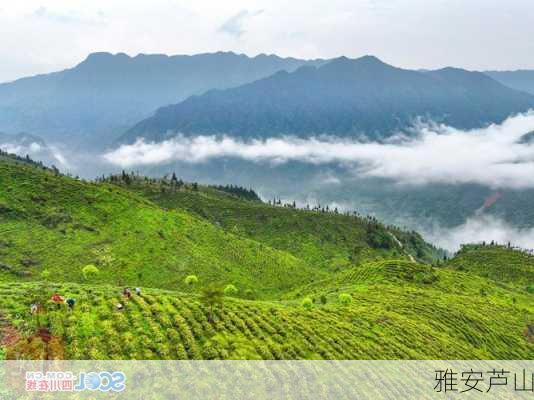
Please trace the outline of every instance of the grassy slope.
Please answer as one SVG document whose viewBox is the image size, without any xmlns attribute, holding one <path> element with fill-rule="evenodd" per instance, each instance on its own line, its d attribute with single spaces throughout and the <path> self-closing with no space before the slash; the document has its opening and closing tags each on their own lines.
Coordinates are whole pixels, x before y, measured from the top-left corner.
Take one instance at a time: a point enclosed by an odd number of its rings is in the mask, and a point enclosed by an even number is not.
<svg viewBox="0 0 534 400">
<path fill-rule="evenodd" d="M 473 278 L 466 274 L 444 270 L 438 272 L 440 285 L 432 287 L 407 281 L 402 282 L 362 279 L 362 270 L 355 274 L 356 278 L 337 287 L 324 287 L 314 294 L 327 293 L 327 305 L 315 304 L 309 311 L 296 302 L 262 302 L 227 298 L 223 307 L 216 307 L 213 323 L 208 320 L 208 310 L 195 295 L 145 288 L 141 295 L 126 301 L 120 294 L 120 288 L 105 286 L 92 287 L 70 284 L 47 288 L 35 283 L 0 284 L 0 297 L 11 318 L 21 318 L 15 323 L 21 331 L 35 332 L 37 319 L 28 315 L 29 304 L 36 296 L 57 291 L 76 298 L 77 304 L 73 314 L 49 304 L 47 313 L 40 316 L 40 324 L 49 328 L 51 333 L 58 338 L 55 351 L 53 345 L 48 351 L 70 358 L 83 359 L 131 358 L 140 359 L 170 358 L 175 359 L 259 359 L 475 359 L 512 359 L 529 358 L 534 350 L 534 345 L 528 341 L 524 333 L 533 313 L 531 298 L 525 294 L 506 291 L 481 278 Z M 46 350 L 42 343 L 34 340 L 30 343 L 23 341 L 8 351 L 8 357 L 43 357 Z M 336 300 L 338 291 L 352 294 L 353 300 L 349 306 L 340 305 Z M 114 310 L 118 301 L 125 303 L 125 310 L 121 312 Z M 370 265 L 364 275 L 372 276 L 377 265 Z M 477 290 L 483 285 L 489 293 L 481 297 Z M 407 266 L 400 262 L 396 269 L 401 270 Z"/>
<path fill-rule="evenodd" d="M 230 196 L 202 187 L 200 193 L 184 191 L 182 198 L 172 194 L 172 202 L 180 199 L 182 207 L 169 203 L 167 211 L 141 196 L 113 185 L 84 183 L 20 164 L 0 162 L 0 262 L 14 268 L 0 273 L 0 306 L 0 323 L 14 325 L 25 338 L 7 350 L 10 357 L 123 358 L 285 358 L 387 359 L 404 358 L 482 358 L 505 359 L 530 358 L 534 349 L 527 327 L 534 322 L 533 297 L 522 284 L 522 274 L 512 274 L 506 286 L 477 275 L 478 257 L 475 250 L 464 261 L 464 271 L 409 262 L 403 248 L 379 249 L 368 246 L 362 220 L 272 207 L 255 203 L 237 202 Z M 224 307 L 216 309 L 214 322 L 208 321 L 208 311 L 196 294 L 144 288 L 148 286 L 181 289 L 184 274 L 199 274 L 202 286 L 211 279 L 224 283 L 236 283 L 241 291 L 250 285 L 268 302 L 226 298 Z M 90 262 L 99 262 L 105 284 L 81 285 L 80 267 Z M 55 292 L 78 299 L 73 314 L 45 302 Z M 143 295 L 126 302 L 116 284 L 143 285 Z M 55 339 L 47 347 L 34 333 L 39 326 L 48 328 Z M 62 283 L 31 282 L 45 266 L 53 272 L 51 279 Z M 36 301 L 46 305 L 46 312 L 37 319 L 29 314 L 29 305 Z M 337 299 L 340 293 L 352 295 L 352 304 L 342 306 Z M 220 224 L 221 228 L 187 212 L 196 204 L 198 214 Z M 316 301 L 309 311 L 299 303 L 307 295 Z M 359 258 L 350 260 L 348 251 L 360 242 Z M 498 248 L 492 257 L 511 257 L 506 249 Z M 231 232 L 264 240 L 264 244 L 227 232 Z M 124 312 L 114 311 L 118 301 L 125 303 Z M 396 253 L 404 260 L 383 259 Z M 30 277 L 19 276 L 21 271 L 31 271 Z M 344 268 L 336 268 L 338 256 Z M 274 250 L 268 244 L 288 251 Z M 309 262 L 299 260 L 295 255 L 300 255 Z M 213 198 L 220 200 L 218 210 Z"/>
<path fill-rule="evenodd" d="M 287 253 L 275 250 L 254 241 L 238 237 L 184 211 L 166 211 L 137 195 L 114 186 L 85 183 L 20 164 L 0 162 L 0 263 L 13 268 L 10 272 L 0 268 L 0 274 L 5 279 L 39 279 L 40 272 L 45 269 L 51 271 L 51 280 L 82 282 L 81 267 L 94 262 L 101 271 L 99 280 L 112 284 L 123 284 L 170 288 L 184 288 L 183 279 L 187 274 L 196 273 L 203 283 L 211 281 L 236 284 L 242 290 L 249 288 L 267 295 L 274 295 L 278 292 L 321 276 L 320 270 L 312 273 L 309 266 Z"/>
<path fill-rule="evenodd" d="M 438 254 L 437 250 L 423 241 L 418 234 L 376 224 L 375 233 L 385 240 L 385 245 L 381 246 L 369 241 L 369 220 L 361 217 L 301 210 L 289 207 L 273 206 L 260 202 L 239 200 L 228 194 L 211 188 L 201 187 L 196 192 L 187 188 L 174 191 L 163 184 L 165 192 L 161 190 L 162 182 L 132 181 L 128 188 L 134 190 L 167 209 L 184 209 L 205 218 L 229 231 L 264 243 L 274 248 L 288 252 L 314 265 L 333 271 L 339 270 L 366 260 L 382 258 L 408 258 L 412 257 L 429 262 L 434 260 Z"/>
<path fill-rule="evenodd" d="M 496 281 L 502 283 L 509 283 L 524 286 L 534 285 L 534 256 L 527 253 L 510 249 L 504 246 L 492 245 L 469 245 L 464 247 L 446 265 L 457 270 L 479 275 Z"/>
</svg>

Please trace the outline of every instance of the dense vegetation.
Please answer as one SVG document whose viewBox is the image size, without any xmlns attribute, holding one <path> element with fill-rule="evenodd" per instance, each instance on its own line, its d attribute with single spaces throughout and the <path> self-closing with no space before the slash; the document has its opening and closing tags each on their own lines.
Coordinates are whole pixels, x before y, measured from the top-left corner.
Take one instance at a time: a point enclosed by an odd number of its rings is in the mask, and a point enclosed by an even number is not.
<svg viewBox="0 0 534 400">
<path fill-rule="evenodd" d="M 490 243 L 489 244 L 469 245 L 463 246 L 456 256 L 447 263 L 447 266 L 451 267 L 459 271 L 463 271 L 475 274 L 503 283 L 517 284 L 523 286 L 534 285 L 534 255 L 529 252 L 520 250 L 515 250 L 507 246 Z"/>
<path fill-rule="evenodd" d="M 257 201 L 236 201 L 236 196 L 245 197 L 241 195 L 229 196 L 218 188 L 200 186 L 196 184 L 186 184 L 179 180 L 173 183 L 173 179 L 152 179 L 123 174 L 106 178 L 105 180 L 141 194 L 167 209 L 184 209 L 206 219 L 230 232 L 267 244 L 274 248 L 288 252 L 312 264 L 335 270 L 339 270 L 364 260 L 376 258 L 416 258 L 423 261 L 432 262 L 443 256 L 442 252 L 427 243 L 415 232 L 407 232 L 392 226 L 385 226 L 373 218 L 364 217 L 356 213 L 343 213 L 318 205 L 297 209 L 295 202 L 283 203 L 278 199 L 274 199 L 267 204 Z"/>
<path fill-rule="evenodd" d="M 0 285 L 3 308 L 14 320 L 14 325 L 29 338 L 8 349 L 7 357 L 63 357 L 81 359 L 133 358 L 140 359 L 172 358 L 176 359 L 306 359 L 315 358 L 338 359 L 390 359 L 394 358 L 431 359 L 483 358 L 508 359 L 528 358 L 534 349 L 528 337 L 528 327 L 532 320 L 532 295 L 503 289 L 482 278 L 448 270 L 437 270 L 407 262 L 380 262 L 366 265 L 312 287 L 304 287 L 289 296 L 296 299 L 283 302 L 258 302 L 226 297 L 215 307 L 211 318 L 208 305 L 195 295 L 144 288 L 140 295 L 127 300 L 116 287 L 69 284 L 46 286 L 42 284 L 14 283 Z M 77 304 L 72 312 L 49 302 L 42 314 L 30 316 L 27 311 L 31 302 L 42 300 L 55 291 L 76 298 Z M 41 331 L 44 326 L 53 339 L 48 345 L 44 344 Z M 309 305 L 299 301 L 305 293 L 311 301 Z M 122 312 L 115 309 L 118 303 L 125 304 Z M 343 301 L 343 295 L 351 297 L 349 302 Z"/>
<path fill-rule="evenodd" d="M 266 204 L 256 199 L 245 200 L 240 189 L 227 190 L 182 182 L 177 179 L 151 179 L 125 173 L 92 183 L 63 176 L 56 171 L 4 156 L 0 162 L 0 354 L 10 358 L 141 359 L 439 359 L 473 358 L 512 359 L 529 358 L 534 352 L 534 317 L 531 255 L 500 246 L 469 246 L 445 264 L 435 262 L 440 253 L 414 233 L 383 225 L 374 219 L 315 207 L 299 210 L 292 204 Z M 56 293 L 75 302 L 71 311 L 68 305 L 51 296 Z"/>
<path fill-rule="evenodd" d="M 167 211 L 137 195 L 113 185 L 88 183 L 58 175 L 53 172 L 15 163 L 0 163 L 0 219 L 0 274 L 7 278 L 18 277 L 28 280 L 38 280 L 43 270 L 48 270 L 55 281 L 83 281 L 82 267 L 94 263 L 100 270 L 98 282 L 120 285 L 135 285 L 186 289 L 183 278 L 192 273 L 202 276 L 204 283 L 213 281 L 224 283 L 239 282 L 243 288 L 274 295 L 281 290 L 321 276 L 321 271 L 312 272 L 311 266 L 287 253 L 273 249 L 264 244 L 239 237 L 182 210 Z"/>
</svg>

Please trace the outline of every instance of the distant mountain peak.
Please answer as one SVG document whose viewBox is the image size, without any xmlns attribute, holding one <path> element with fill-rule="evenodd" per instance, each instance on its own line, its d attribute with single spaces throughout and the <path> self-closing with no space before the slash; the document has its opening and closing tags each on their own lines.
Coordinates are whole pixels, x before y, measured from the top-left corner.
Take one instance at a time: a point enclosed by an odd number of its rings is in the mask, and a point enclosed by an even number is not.
<svg viewBox="0 0 534 400">
<path fill-rule="evenodd" d="M 77 65 L 76 68 L 83 68 L 103 67 L 111 64 L 112 65 L 119 63 L 123 61 L 128 61 L 132 59 L 128 54 L 122 53 L 113 54 L 108 52 L 95 52 L 89 54 L 86 59 Z"/>
<path fill-rule="evenodd" d="M 372 55 L 366 55 L 356 59 L 354 60 L 360 63 L 374 64 L 383 65 L 388 65 L 377 57 Z"/>
<path fill-rule="evenodd" d="M 534 106 L 534 97 L 507 88 L 480 73 L 474 73 L 458 69 L 452 69 L 424 72 L 399 68 L 385 63 L 373 56 L 365 56 L 355 59 L 340 57 L 321 65 L 303 65 L 293 72 L 278 72 L 268 77 L 240 87 L 207 93 L 158 110 L 153 116 L 140 122 L 125 133 L 119 142 L 132 142 L 139 137 L 157 141 L 165 140 L 170 132 L 179 132 L 186 135 L 213 134 L 224 133 L 249 139 L 282 135 L 292 135 L 304 137 L 323 134 L 347 137 L 360 137 L 364 135 L 372 139 L 383 139 L 413 126 L 414 119 L 420 117 L 464 129 L 476 128 L 489 123 L 500 123 L 511 114 L 525 111 Z"/>
<path fill-rule="evenodd" d="M 303 60 L 292 58 L 282 58 L 275 55 L 260 55 L 255 57 L 229 52 L 208 53 L 187 55 L 143 54 L 132 55 L 100 51 L 89 54 L 83 61 L 72 67 L 55 73 L 21 79 L 15 82 L 0 84 L 0 130 L 9 132 L 24 131 L 37 132 L 48 140 L 83 142 L 93 146 L 98 146 L 107 141 L 111 142 L 127 127 L 149 116 L 160 107 L 179 102 L 190 96 L 199 95 L 213 89 L 227 89 L 256 81 L 268 77 L 281 70 L 294 71 L 304 64 L 319 65 L 323 60 Z"/>
<path fill-rule="evenodd" d="M 344 76 L 352 76 L 359 75 L 367 76 L 367 74 L 372 74 L 379 71 L 386 73 L 389 71 L 399 70 L 395 67 L 385 63 L 375 56 L 367 55 L 359 58 L 353 59 L 343 56 L 334 59 L 319 67 L 319 70 L 324 73 L 341 77 Z"/>
<path fill-rule="evenodd" d="M 383 68 L 383 67 L 396 68 L 386 63 L 374 56 L 370 55 L 365 55 L 365 56 L 353 59 L 343 56 L 333 59 L 325 65 L 341 65 L 354 67 Z"/>
<path fill-rule="evenodd" d="M 117 53 L 115 54 L 107 52 L 93 52 L 88 55 L 84 62 L 88 62 L 100 60 L 107 60 L 117 58 L 129 58 L 131 57 L 124 53 Z"/>
</svg>

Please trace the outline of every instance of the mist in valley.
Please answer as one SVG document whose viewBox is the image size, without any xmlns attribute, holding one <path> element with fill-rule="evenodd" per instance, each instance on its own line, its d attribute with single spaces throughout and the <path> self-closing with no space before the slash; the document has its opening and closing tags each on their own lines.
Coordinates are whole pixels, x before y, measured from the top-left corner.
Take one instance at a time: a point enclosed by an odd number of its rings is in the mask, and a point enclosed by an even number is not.
<svg viewBox="0 0 534 400">
<path fill-rule="evenodd" d="M 528 195 L 534 188 L 534 143 L 529 139 L 534 127 L 534 112 L 513 116 L 501 124 L 475 130 L 465 131 L 441 125 L 415 125 L 410 136 L 397 135 L 381 143 L 352 140 L 323 136 L 306 139 L 287 137 L 245 141 L 223 136 L 178 137 L 159 143 L 152 143 L 139 140 L 133 144 L 120 146 L 103 152 L 72 150 L 66 144 L 7 140 L 3 137 L 2 150 L 42 161 L 47 165 L 55 165 L 64 173 L 89 179 L 123 170 L 158 177 L 174 172 L 183 179 L 208 184 L 234 184 L 254 188 L 266 202 L 276 197 L 289 202 L 295 201 L 300 207 L 320 205 L 335 209 L 375 216 L 385 222 L 421 232 L 427 240 L 452 252 L 457 250 L 462 243 L 493 241 L 512 244 L 525 248 L 534 248 L 534 218 L 515 218 L 513 207 L 528 207 Z"/>
</svg>

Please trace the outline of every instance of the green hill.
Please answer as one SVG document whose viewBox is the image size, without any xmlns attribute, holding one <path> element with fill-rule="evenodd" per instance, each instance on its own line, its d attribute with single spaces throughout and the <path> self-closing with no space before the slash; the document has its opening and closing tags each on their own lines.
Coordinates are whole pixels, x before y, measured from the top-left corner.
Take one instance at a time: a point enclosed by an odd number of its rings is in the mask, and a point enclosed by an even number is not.
<svg viewBox="0 0 534 400">
<path fill-rule="evenodd" d="M 289 254 L 254 241 L 236 236 L 208 222 L 182 210 L 164 210 L 153 203 L 133 193 L 111 185 L 88 183 L 62 176 L 18 162 L 0 162 L 0 277 L 7 279 L 40 280 L 41 271 L 48 270 L 52 281 L 83 282 L 82 267 L 92 263 L 100 269 L 99 282 L 119 285 L 144 286 L 174 289 L 185 289 L 184 277 L 194 273 L 204 282 L 237 283 L 243 290 L 248 289 L 270 296 L 301 283 L 321 277 L 322 272 Z"/>
<path fill-rule="evenodd" d="M 424 241 L 419 234 L 384 225 L 373 219 L 365 218 L 357 214 L 344 214 L 333 211 L 297 209 L 291 204 L 281 204 L 275 206 L 258 201 L 246 201 L 239 197 L 212 187 L 183 184 L 172 185 L 170 180 L 150 179 L 141 177 L 129 176 L 126 182 L 120 175 L 105 180 L 136 192 L 167 209 L 175 209 L 186 210 L 206 219 L 232 233 L 264 243 L 274 248 L 287 252 L 313 265 L 334 271 L 339 270 L 366 260 L 392 257 L 397 258 L 416 259 L 431 263 L 441 256 L 440 251 Z"/>
<path fill-rule="evenodd" d="M 525 252 L 512 249 L 505 246 L 488 244 L 486 245 L 464 245 L 461 249 L 446 265 L 451 268 L 488 278 L 501 283 L 515 284 L 523 286 L 530 286 L 534 289 L 534 255 Z"/>
<path fill-rule="evenodd" d="M 527 359 L 534 353 L 534 301 L 528 286 L 534 267 L 525 253 L 501 247 L 467 247 L 444 266 L 430 265 L 440 253 L 414 233 L 383 225 L 371 218 L 264 204 L 242 190 L 176 184 L 126 174 L 93 184 L 70 178 L 25 160 L 0 155 L 0 358 L 137 359 Z M 211 296 L 213 304 L 206 300 L 206 290 L 213 285 L 221 287 L 233 284 L 238 293 Z M 77 300 L 72 312 L 49 301 L 54 292 Z M 121 294 L 125 286 L 141 288 L 141 294 L 128 299 Z M 84 277 L 82 267 L 92 264 L 100 270 L 96 277 Z M 493 259 L 498 267 L 506 260 L 507 267 L 482 276 Z M 199 283 L 188 287 L 184 278 L 194 273 Z M 31 303 L 42 306 L 35 315 L 30 312 Z"/>
</svg>

